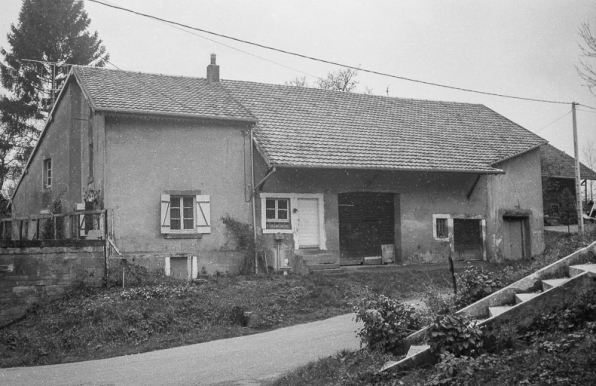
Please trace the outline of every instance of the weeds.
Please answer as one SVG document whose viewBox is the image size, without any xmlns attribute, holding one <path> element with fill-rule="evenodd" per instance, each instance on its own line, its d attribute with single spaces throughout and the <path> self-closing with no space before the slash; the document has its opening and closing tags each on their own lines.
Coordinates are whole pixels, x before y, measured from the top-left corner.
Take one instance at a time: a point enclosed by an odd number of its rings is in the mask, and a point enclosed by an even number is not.
<svg viewBox="0 0 596 386">
<path fill-rule="evenodd" d="M 45 364 L 110 357 L 254 333 L 275 328 L 321 319 L 347 313 L 371 287 L 382 286 L 388 296 L 411 297 L 418 295 L 419 283 L 427 280 L 441 283 L 450 274 L 447 270 L 428 272 L 415 271 L 399 272 L 382 272 L 334 275 L 284 276 L 276 275 L 243 277 L 211 276 L 202 284 L 185 283 L 135 265 L 116 263 L 110 272 L 111 289 L 82 289 L 52 303 L 38 307 L 22 321 L 0 330 L 0 367 Z M 124 270 L 125 289 L 122 288 L 122 270 Z"/>
</svg>

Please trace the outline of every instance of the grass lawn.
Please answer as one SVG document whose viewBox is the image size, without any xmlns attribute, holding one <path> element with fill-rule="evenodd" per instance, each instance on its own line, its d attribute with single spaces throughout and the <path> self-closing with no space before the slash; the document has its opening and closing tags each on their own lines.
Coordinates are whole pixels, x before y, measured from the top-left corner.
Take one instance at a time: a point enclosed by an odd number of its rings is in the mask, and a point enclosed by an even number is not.
<svg viewBox="0 0 596 386">
<path fill-rule="evenodd" d="M 266 276 L 211 277 L 203 284 L 187 284 L 158 275 L 152 275 L 137 269 L 127 274 L 127 278 L 137 281 L 136 285 L 127 288 L 115 287 L 108 290 L 85 288 L 71 294 L 67 297 L 39 307 L 30 312 L 25 319 L 0 330 L 0 367 L 25 366 L 71 362 L 131 354 L 256 333 L 282 327 L 326 318 L 352 312 L 352 304 L 368 291 L 383 293 L 398 299 L 420 298 L 427 285 L 443 289 L 450 289 L 450 273 L 446 268 L 435 270 L 408 268 L 400 271 L 353 272 L 334 274 L 315 274 L 304 276 L 274 274 Z"/>
<path fill-rule="evenodd" d="M 222 276 L 211 277 L 205 283 L 195 284 L 183 283 L 135 268 L 126 277 L 136 283 L 124 289 L 117 287 L 106 289 L 83 288 L 60 300 L 35 308 L 22 320 L 0 330 L 0 367 L 25 366 L 62 363 L 104 358 L 137 353 L 256 333 L 296 324 L 319 320 L 353 311 L 353 307 L 367 292 L 380 293 L 399 300 L 421 298 L 430 287 L 436 292 L 451 291 L 451 276 L 448 269 L 428 269 L 424 267 L 408 267 L 403 269 L 378 271 L 354 270 L 337 274 L 315 274 L 304 276 L 274 274 L 270 275 L 226 277 Z M 563 236 L 548 244 L 549 255 L 565 256 L 578 246 L 577 238 Z M 515 265 L 510 271 L 519 273 L 536 265 L 547 264 L 548 257 Z M 486 267 L 497 272 L 504 270 L 503 265 L 490 264 Z M 337 359 L 348 365 L 356 353 Z"/>
</svg>

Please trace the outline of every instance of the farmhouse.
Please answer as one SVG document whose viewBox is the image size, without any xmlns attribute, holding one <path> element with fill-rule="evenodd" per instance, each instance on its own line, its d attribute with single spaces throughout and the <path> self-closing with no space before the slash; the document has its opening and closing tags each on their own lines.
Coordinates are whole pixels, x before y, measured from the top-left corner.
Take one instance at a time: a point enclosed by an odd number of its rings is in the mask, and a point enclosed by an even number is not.
<svg viewBox="0 0 596 386">
<path fill-rule="evenodd" d="M 396 98 L 222 79 L 213 54 L 206 78 L 189 78 L 84 67 L 73 67 L 13 196 L 13 216 L 34 216 L 58 201 L 63 211 L 72 211 L 92 196 L 94 203 L 107 210 L 107 237 L 127 259 L 177 275 L 196 276 L 198 272 L 239 272 L 246 258 L 228 221 L 254 225 L 258 252 L 274 269 L 300 260 L 312 265 L 364 264 L 380 257 L 399 264 L 445 262 L 447 258 L 492 260 L 517 259 L 540 253 L 544 247 L 540 146 L 547 142 L 483 105 Z"/>
</svg>

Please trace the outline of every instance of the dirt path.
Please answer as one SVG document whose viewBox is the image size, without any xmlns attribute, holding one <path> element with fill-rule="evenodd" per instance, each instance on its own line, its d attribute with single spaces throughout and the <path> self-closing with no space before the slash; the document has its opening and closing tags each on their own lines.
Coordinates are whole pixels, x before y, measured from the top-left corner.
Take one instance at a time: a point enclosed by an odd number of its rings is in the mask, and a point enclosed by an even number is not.
<svg viewBox="0 0 596 386">
<path fill-rule="evenodd" d="M 84 362 L 46 366 L 0 369 L 0 385 L 21 386 L 96 386 L 137 385 L 141 386 L 194 385 L 243 386 L 264 385 L 278 377 L 283 373 L 321 357 L 331 356 L 341 349 L 359 349 L 359 341 L 354 334 L 358 327 L 352 313 L 320 321 L 280 329 L 260 334 L 228 339 L 128 356 Z"/>
</svg>

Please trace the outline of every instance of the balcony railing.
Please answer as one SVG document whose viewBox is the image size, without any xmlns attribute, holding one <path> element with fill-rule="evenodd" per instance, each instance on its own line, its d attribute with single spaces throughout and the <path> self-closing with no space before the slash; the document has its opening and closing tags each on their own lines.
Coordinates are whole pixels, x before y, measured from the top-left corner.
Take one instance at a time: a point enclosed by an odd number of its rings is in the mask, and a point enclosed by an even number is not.
<svg viewBox="0 0 596 386">
<path fill-rule="evenodd" d="M 89 210 L 58 214 L 43 214 L 27 217 L 20 217 L 0 219 L 0 240 L 61 240 L 106 239 L 107 210 Z"/>
</svg>

